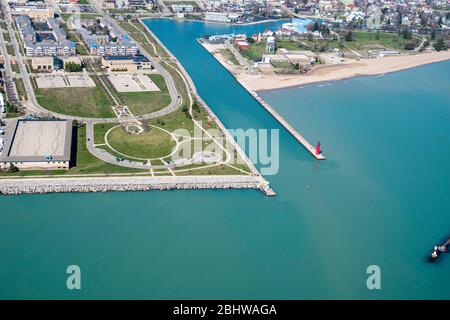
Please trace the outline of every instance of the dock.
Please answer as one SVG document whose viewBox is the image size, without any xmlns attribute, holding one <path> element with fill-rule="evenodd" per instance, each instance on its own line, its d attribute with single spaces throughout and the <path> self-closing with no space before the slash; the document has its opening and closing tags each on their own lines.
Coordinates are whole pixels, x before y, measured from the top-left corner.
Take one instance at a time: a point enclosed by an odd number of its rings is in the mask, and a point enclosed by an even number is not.
<svg viewBox="0 0 450 320">
<path fill-rule="evenodd" d="M 292 136 L 304 146 L 306 150 L 310 152 L 317 160 L 325 160 L 326 158 L 322 153 L 316 154 L 316 150 L 314 146 L 296 130 L 279 114 L 265 101 L 255 92 L 247 89 L 248 92 L 268 111 L 279 123 L 285 127 Z M 244 88 L 246 87 L 241 84 Z"/>
</svg>

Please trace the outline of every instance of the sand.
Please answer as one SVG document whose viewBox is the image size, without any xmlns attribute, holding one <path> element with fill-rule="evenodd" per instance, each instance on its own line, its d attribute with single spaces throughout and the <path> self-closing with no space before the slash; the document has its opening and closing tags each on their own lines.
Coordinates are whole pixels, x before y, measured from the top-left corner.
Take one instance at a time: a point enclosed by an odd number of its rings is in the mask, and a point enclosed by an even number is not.
<svg viewBox="0 0 450 320">
<path fill-rule="evenodd" d="M 446 60 L 450 59 L 450 50 L 447 51 L 424 53 L 412 55 L 404 55 L 370 59 L 363 59 L 351 63 L 336 65 L 320 66 L 308 74 L 304 75 L 249 75 L 242 72 L 236 72 L 238 68 L 232 68 L 235 70 L 230 70 L 241 84 L 249 90 L 254 91 L 259 91 L 275 89 L 294 86 L 299 86 L 312 83 L 340 80 L 359 76 L 378 75 L 407 69 L 427 64 Z M 224 64 L 222 59 L 217 59 L 229 69 L 229 64 Z"/>
</svg>

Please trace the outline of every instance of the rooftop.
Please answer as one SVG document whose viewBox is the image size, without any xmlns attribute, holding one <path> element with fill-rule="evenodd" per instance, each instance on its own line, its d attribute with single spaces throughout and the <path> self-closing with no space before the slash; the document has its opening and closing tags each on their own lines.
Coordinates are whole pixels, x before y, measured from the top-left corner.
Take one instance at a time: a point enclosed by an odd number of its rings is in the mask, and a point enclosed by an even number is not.
<svg viewBox="0 0 450 320">
<path fill-rule="evenodd" d="M 31 120 L 19 119 L 9 124 L 6 136 L 8 140 L 3 153 L 0 159 L 3 162 L 27 162 L 48 161 L 48 156 L 53 161 L 70 161 L 72 134 L 72 120 Z"/>
</svg>

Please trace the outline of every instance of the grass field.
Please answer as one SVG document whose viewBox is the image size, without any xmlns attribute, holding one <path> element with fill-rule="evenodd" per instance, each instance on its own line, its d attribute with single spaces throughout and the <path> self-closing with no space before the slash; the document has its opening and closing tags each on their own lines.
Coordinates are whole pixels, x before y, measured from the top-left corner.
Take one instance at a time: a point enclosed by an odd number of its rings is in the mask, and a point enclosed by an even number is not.
<svg viewBox="0 0 450 320">
<path fill-rule="evenodd" d="M 10 42 L 11 40 L 9 32 L 4 32 L 3 35 L 4 39 L 6 42 Z"/>
<path fill-rule="evenodd" d="M 14 50 L 12 46 L 13 45 L 6 45 L 8 55 L 14 56 L 15 54 Z"/>
<path fill-rule="evenodd" d="M 171 0 L 169 0 L 163 1 L 165 5 L 166 5 L 170 7 L 173 4 L 183 5 L 181 4 L 188 5 L 192 5 L 194 7 L 198 7 L 196 1 L 190 0 L 177 0 L 169 1 Z"/>
<path fill-rule="evenodd" d="M 136 158 L 148 159 L 155 158 L 165 157 L 171 153 L 173 148 L 177 144 L 171 138 L 169 134 L 162 130 L 152 127 L 148 127 L 145 132 L 139 135 L 129 134 L 120 126 L 111 130 L 107 137 L 109 145 L 118 152 Z"/>
<path fill-rule="evenodd" d="M 52 111 L 73 116 L 102 118 L 113 117 L 115 116 L 111 108 L 112 104 L 110 100 L 102 89 L 96 86 L 97 87 L 81 88 L 70 88 L 42 89 L 35 89 L 36 98 L 41 106 Z"/>
<path fill-rule="evenodd" d="M 98 14 L 94 13 L 80 13 L 78 14 L 81 20 L 82 19 L 90 19 L 102 17 Z M 72 16 L 76 14 L 72 13 L 63 13 L 62 12 L 61 17 L 64 21 L 66 21 Z"/>
<path fill-rule="evenodd" d="M 11 70 L 16 73 L 19 73 L 20 71 L 19 66 L 16 62 L 16 64 L 11 64 Z"/>
<path fill-rule="evenodd" d="M 224 59 L 234 65 L 240 65 L 238 61 L 233 54 L 229 49 L 222 49 L 217 51 L 222 55 Z"/>
<path fill-rule="evenodd" d="M 77 140 L 77 152 L 75 166 L 67 170 L 30 170 L 20 171 L 15 173 L 1 172 L 0 176 L 24 176 L 47 175 L 56 175 L 87 174 L 108 174 L 106 175 L 114 174 L 133 173 L 146 172 L 146 170 L 132 169 L 113 165 L 102 161 L 90 154 L 86 145 L 86 130 L 85 126 L 78 127 Z"/>
<path fill-rule="evenodd" d="M 265 53 L 265 46 L 266 46 L 265 42 L 259 42 L 261 43 L 257 43 L 251 44 L 251 47 L 242 51 L 245 56 L 250 60 L 252 60 L 256 62 L 260 61 Z"/>
<path fill-rule="evenodd" d="M 135 40 L 141 44 L 150 54 L 154 54 L 160 57 L 168 57 L 168 55 L 163 48 L 159 46 L 160 45 L 153 40 L 153 44 L 156 48 L 156 54 L 154 51 L 153 46 L 148 43 L 148 42 L 139 30 L 143 31 L 151 39 L 152 39 L 151 35 L 147 33 L 146 29 L 142 26 L 138 20 L 132 20 L 133 26 L 127 21 L 117 21 L 120 26 Z M 138 28 L 138 30 L 135 29 Z"/>
<path fill-rule="evenodd" d="M 387 33 L 379 32 L 381 33 L 371 32 L 353 31 L 353 41 L 346 41 L 345 44 L 350 48 L 356 50 L 363 50 L 378 49 L 382 48 L 391 49 L 402 50 L 404 49 L 405 41 L 402 37 L 395 33 Z"/>
<path fill-rule="evenodd" d="M 109 90 L 114 96 L 117 99 L 124 105 L 128 106 L 131 112 L 135 115 L 140 115 L 153 112 L 161 109 L 169 105 L 171 98 L 164 79 L 161 75 L 157 74 L 148 75 L 161 91 L 145 92 L 117 92 L 114 87 L 106 76 L 102 76 L 102 79 Z"/>
<path fill-rule="evenodd" d="M 351 49 L 356 50 L 389 49 L 404 50 L 405 41 L 402 37 L 394 33 L 385 33 L 381 32 L 377 34 L 376 32 L 353 31 L 353 41 L 345 41 L 344 45 Z M 316 52 L 324 51 L 341 47 L 338 40 L 322 39 L 300 39 L 296 40 L 284 39 L 276 39 L 276 49 L 284 48 L 291 51 L 300 50 L 310 50 Z M 251 44 L 251 48 L 242 51 L 248 59 L 255 61 L 260 61 L 265 53 L 265 42 Z"/>
<path fill-rule="evenodd" d="M 22 79 L 18 78 L 20 79 L 14 79 L 14 81 L 16 85 L 17 90 L 20 100 L 27 100 L 27 95 L 24 84 Z"/>
</svg>

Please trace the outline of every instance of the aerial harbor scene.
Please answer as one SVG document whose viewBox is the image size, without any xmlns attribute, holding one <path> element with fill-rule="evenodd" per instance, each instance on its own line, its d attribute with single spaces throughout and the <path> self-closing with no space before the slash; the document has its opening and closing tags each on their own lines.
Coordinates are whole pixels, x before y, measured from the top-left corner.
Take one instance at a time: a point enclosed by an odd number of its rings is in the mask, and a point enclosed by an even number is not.
<svg viewBox="0 0 450 320">
<path fill-rule="evenodd" d="M 450 74 L 450 0 L 0 0 L 0 253 L 0 299 L 189 299 L 251 299 L 259 300 L 336 299 L 450 299 Z"/>
</svg>

